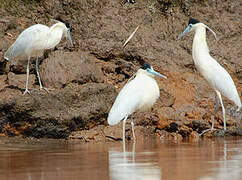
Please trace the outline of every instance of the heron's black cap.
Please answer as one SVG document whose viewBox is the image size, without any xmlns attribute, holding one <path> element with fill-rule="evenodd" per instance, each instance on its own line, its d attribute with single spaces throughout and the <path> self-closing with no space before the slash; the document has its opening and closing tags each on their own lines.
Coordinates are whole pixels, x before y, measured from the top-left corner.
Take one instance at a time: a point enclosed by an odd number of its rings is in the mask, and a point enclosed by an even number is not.
<svg viewBox="0 0 242 180">
<path fill-rule="evenodd" d="M 146 70 L 147 69 L 151 69 L 151 65 L 150 64 L 145 62 L 141 68 L 142 69 Z"/>
<path fill-rule="evenodd" d="M 69 22 L 65 22 L 66 27 L 69 28 L 70 28 L 70 23 Z"/>
<path fill-rule="evenodd" d="M 191 24 L 195 24 L 200 22 L 200 21 L 193 18 L 190 18 L 189 21 L 188 25 Z"/>
<path fill-rule="evenodd" d="M 63 18 L 64 17 L 59 16 L 58 15 L 55 19 L 65 24 L 67 28 L 70 28 L 70 23 Z"/>
</svg>

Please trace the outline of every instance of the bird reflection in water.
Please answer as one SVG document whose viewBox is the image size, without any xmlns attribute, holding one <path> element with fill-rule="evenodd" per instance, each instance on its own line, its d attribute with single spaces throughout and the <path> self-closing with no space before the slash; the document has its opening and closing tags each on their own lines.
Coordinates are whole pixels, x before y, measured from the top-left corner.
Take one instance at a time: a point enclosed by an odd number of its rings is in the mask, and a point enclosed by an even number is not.
<svg viewBox="0 0 242 180">
<path fill-rule="evenodd" d="M 150 156 L 154 153 L 152 152 L 135 152 L 135 141 L 132 145 L 132 151 L 130 151 L 126 150 L 126 148 L 125 144 L 123 144 L 123 152 L 117 149 L 109 149 L 109 171 L 110 179 L 121 180 L 127 179 L 138 180 L 161 180 L 161 169 L 158 164 L 158 162 L 153 162 L 152 164 L 149 160 L 149 156 Z M 139 157 L 137 161 L 136 162 L 136 157 Z M 131 147 L 129 143 L 127 147 Z M 140 156 L 142 156 L 145 158 L 140 158 Z"/>
<path fill-rule="evenodd" d="M 199 180 L 218 180 L 216 179 L 223 180 L 231 179 L 236 180 L 241 180 L 242 170 L 242 169 L 238 167 L 242 167 L 242 159 L 241 155 L 236 153 L 236 152 L 240 151 L 241 152 L 242 151 L 241 148 L 233 148 L 229 147 L 228 149 L 227 141 L 225 140 L 224 139 L 223 145 L 223 149 L 221 149 L 221 150 L 223 154 L 219 160 L 215 161 L 211 161 L 210 163 L 217 164 L 219 164 L 212 169 L 213 172 L 217 172 L 214 175 L 206 176 L 201 177 Z M 213 152 L 211 152 L 215 155 L 217 153 L 215 144 L 213 144 Z M 236 155 L 230 156 L 234 153 L 238 155 Z"/>
</svg>

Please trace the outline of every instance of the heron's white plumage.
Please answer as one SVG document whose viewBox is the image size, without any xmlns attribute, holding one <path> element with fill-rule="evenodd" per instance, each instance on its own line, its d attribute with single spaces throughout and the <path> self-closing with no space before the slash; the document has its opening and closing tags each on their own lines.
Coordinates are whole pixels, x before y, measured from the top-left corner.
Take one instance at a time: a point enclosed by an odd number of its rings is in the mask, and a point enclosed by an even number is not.
<svg viewBox="0 0 242 180">
<path fill-rule="evenodd" d="M 210 56 L 208 47 L 206 41 L 206 30 L 202 23 L 198 23 L 200 24 L 195 25 L 195 34 L 193 42 L 192 54 L 194 62 L 196 67 L 206 80 L 213 89 L 219 91 L 223 95 L 232 101 L 240 108 L 241 106 L 241 102 L 235 85 L 231 77 L 227 71 L 212 57 Z"/>
<path fill-rule="evenodd" d="M 159 88 L 156 81 L 153 77 L 154 76 L 150 74 L 146 71 L 142 69 L 139 69 L 136 74 L 135 78 L 130 81 L 122 88 L 115 101 L 109 113 L 108 120 L 109 125 L 115 125 L 117 124 L 127 116 L 128 116 L 138 109 L 142 111 L 149 110 L 147 109 L 151 108 L 156 101 L 159 97 L 160 93 Z"/>
<path fill-rule="evenodd" d="M 70 41 L 71 45 L 73 46 L 70 34 L 70 30 L 69 23 L 63 24 L 65 23 L 59 22 L 50 27 L 41 24 L 37 24 L 30 27 L 26 29 L 20 34 L 16 40 L 9 48 L 6 52 L 4 56 L 5 60 L 11 60 L 16 57 L 20 55 L 26 55 L 28 56 L 28 60 L 26 74 L 27 74 L 26 81 L 26 86 L 24 94 L 29 93 L 28 88 L 29 67 L 30 59 L 32 56 L 36 56 L 36 71 L 40 86 L 40 89 L 43 89 L 43 88 L 38 70 L 38 52 L 40 52 L 46 49 L 50 49 L 55 47 L 61 40 L 63 35 L 67 37 Z M 45 87 L 44 89 L 47 90 Z"/>
<path fill-rule="evenodd" d="M 214 116 L 215 118 L 213 119 L 211 128 L 204 131 L 199 135 L 201 135 L 210 130 L 214 130 L 214 119 L 216 118 L 216 114 L 218 110 L 218 99 L 220 103 L 222 110 L 224 125 L 224 130 L 226 130 L 226 116 L 225 109 L 223 103 L 221 94 L 223 95 L 232 101 L 238 106 L 239 111 L 241 107 L 241 101 L 235 85 L 231 77 L 227 71 L 213 58 L 209 55 L 209 49 L 206 40 L 206 28 L 212 32 L 217 40 L 217 36 L 215 32 L 207 26 L 194 18 L 190 18 L 187 28 L 180 34 L 178 38 L 181 38 L 185 34 L 195 29 L 195 34 L 193 42 L 192 53 L 194 63 L 199 72 L 200 72 L 214 90 L 215 92 L 215 102 L 216 104 Z"/>
<path fill-rule="evenodd" d="M 49 49 L 53 48 L 61 41 L 63 33 L 66 34 L 67 28 L 64 23 L 60 22 L 57 23 L 50 27 L 46 26 L 47 25 L 38 24 L 31 26 L 23 31 L 18 37 L 16 40 L 10 47 L 5 54 L 5 59 L 10 60 L 15 57 L 19 55 L 24 54 L 28 56 L 33 56 L 36 51 L 41 51 L 45 49 Z"/>
</svg>

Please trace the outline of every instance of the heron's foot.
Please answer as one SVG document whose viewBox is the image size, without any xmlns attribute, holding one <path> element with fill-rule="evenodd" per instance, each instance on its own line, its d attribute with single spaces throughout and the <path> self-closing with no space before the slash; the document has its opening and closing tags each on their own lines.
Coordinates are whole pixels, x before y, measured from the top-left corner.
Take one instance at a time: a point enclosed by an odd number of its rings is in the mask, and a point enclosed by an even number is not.
<svg viewBox="0 0 242 180">
<path fill-rule="evenodd" d="M 47 88 L 41 87 L 40 86 L 40 91 L 45 90 L 48 94 L 49 92 L 49 90 Z"/>
<path fill-rule="evenodd" d="M 224 136 L 226 132 L 226 129 L 221 130 L 221 129 L 210 128 L 203 131 L 203 132 L 198 135 L 201 136 L 210 131 L 215 131 L 214 134 L 215 136 L 219 135 L 220 136 Z"/>
<path fill-rule="evenodd" d="M 224 137 L 227 131 L 225 130 L 227 129 L 217 129 L 214 133 L 213 131 L 213 136 L 218 137 Z"/>
<path fill-rule="evenodd" d="M 207 132 L 210 131 L 214 130 L 211 128 L 209 129 L 207 129 L 203 131 L 203 132 L 198 135 L 201 136 Z"/>
<path fill-rule="evenodd" d="M 24 96 L 26 93 L 30 94 L 30 91 L 27 89 L 26 88 L 23 94 Z"/>
</svg>

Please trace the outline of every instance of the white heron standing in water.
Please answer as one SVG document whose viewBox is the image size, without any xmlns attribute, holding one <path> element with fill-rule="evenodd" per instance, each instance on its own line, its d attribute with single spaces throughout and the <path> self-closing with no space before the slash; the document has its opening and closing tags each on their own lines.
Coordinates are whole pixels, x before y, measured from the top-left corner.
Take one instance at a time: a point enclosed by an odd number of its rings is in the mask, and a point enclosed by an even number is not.
<svg viewBox="0 0 242 180">
<path fill-rule="evenodd" d="M 210 130 L 214 130 L 214 119 L 216 118 L 216 114 L 218 110 L 218 102 L 217 98 L 219 99 L 222 109 L 224 125 L 224 131 L 226 131 L 226 123 L 225 110 L 222 99 L 221 94 L 223 95 L 232 101 L 238 106 L 238 111 L 241 107 L 241 101 L 239 96 L 235 85 L 230 75 L 215 59 L 210 56 L 208 46 L 206 42 L 206 28 L 212 32 L 216 39 L 217 39 L 215 32 L 211 30 L 208 26 L 195 19 L 191 18 L 189 21 L 188 26 L 184 31 L 184 32 L 179 35 L 179 39 L 185 34 L 195 29 L 195 34 L 193 42 L 192 51 L 192 56 L 196 67 L 206 80 L 209 84 L 215 91 L 215 104 L 216 104 L 214 117 L 211 128 L 203 131 L 201 135 Z"/>
<path fill-rule="evenodd" d="M 30 58 L 35 55 L 36 55 L 36 71 L 40 87 L 40 90 L 44 89 L 47 90 L 46 88 L 43 88 L 40 77 L 38 69 L 38 57 L 37 53 L 46 49 L 51 49 L 55 47 L 61 40 L 63 35 L 69 39 L 72 47 L 73 45 L 70 33 L 70 26 L 68 22 L 65 23 L 59 22 L 50 27 L 40 24 L 33 25 L 26 29 L 20 34 L 16 40 L 9 48 L 5 54 L 4 57 L 6 60 L 10 60 L 20 55 L 27 55 L 28 57 L 27 70 L 26 75 L 27 73 L 26 82 L 26 86 L 25 90 L 23 94 L 30 93 L 28 89 L 29 69 Z"/>
<path fill-rule="evenodd" d="M 114 125 L 118 124 L 122 119 L 123 121 L 123 143 L 125 143 L 125 124 L 128 117 L 130 115 L 137 110 L 145 111 L 146 110 L 150 109 L 159 97 L 160 95 L 160 91 L 157 83 L 154 77 L 156 75 L 166 79 L 166 76 L 163 75 L 153 70 L 152 66 L 148 63 L 144 63 L 142 67 L 137 72 L 134 77 L 129 80 L 126 85 L 122 88 L 115 101 L 109 113 L 108 118 L 108 124 L 110 125 Z M 135 141 L 134 123 L 132 118 L 131 120 L 132 130 L 134 141 Z"/>
</svg>

